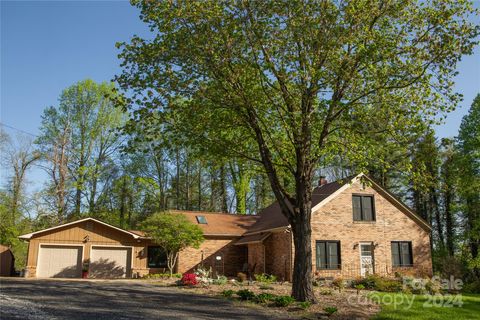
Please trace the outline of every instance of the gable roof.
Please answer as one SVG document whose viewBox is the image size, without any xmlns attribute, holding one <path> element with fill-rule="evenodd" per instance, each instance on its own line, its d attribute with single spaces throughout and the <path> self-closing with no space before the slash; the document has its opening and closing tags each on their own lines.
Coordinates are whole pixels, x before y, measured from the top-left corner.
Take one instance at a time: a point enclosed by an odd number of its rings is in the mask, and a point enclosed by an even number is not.
<svg viewBox="0 0 480 320">
<path fill-rule="evenodd" d="M 135 239 L 143 238 L 142 236 L 136 233 L 119 228 L 101 221 L 90 217 L 89 217 L 82 219 L 78 220 L 68 223 L 53 227 L 26 234 L 19 236 L 20 239 L 27 240 L 31 239 L 35 235 L 65 227 L 86 221 L 93 221 L 95 222 L 114 229 L 116 230 L 130 235 Z"/>
<path fill-rule="evenodd" d="M 349 187 L 351 183 L 357 181 L 361 178 L 365 178 L 372 183 L 373 187 L 396 205 L 413 220 L 419 224 L 423 228 L 430 232 L 431 228 L 430 225 L 407 206 L 388 191 L 382 187 L 372 179 L 363 173 L 362 173 L 355 176 L 351 176 L 314 188 L 312 195 L 312 213 L 316 211 Z M 287 218 L 282 214 L 280 206 L 277 201 L 264 209 L 259 213 L 260 218 L 246 233 L 246 235 L 250 235 L 262 232 L 286 228 L 290 225 Z"/>
<path fill-rule="evenodd" d="M 215 212 L 192 211 L 174 210 L 169 210 L 169 212 L 183 214 L 193 223 L 199 226 L 205 235 L 210 236 L 242 236 L 253 224 L 257 222 L 259 217 L 254 215 L 245 215 Z M 207 224 L 199 223 L 197 216 L 201 216 L 205 217 Z"/>
<path fill-rule="evenodd" d="M 246 234 L 249 234 L 288 227 L 289 225 L 288 219 L 282 214 L 278 201 L 276 201 L 264 209 L 259 213 L 260 219 L 250 228 Z M 319 204 L 351 181 L 354 177 L 352 176 L 319 186 L 314 189 L 312 195 L 312 208 Z"/>
</svg>

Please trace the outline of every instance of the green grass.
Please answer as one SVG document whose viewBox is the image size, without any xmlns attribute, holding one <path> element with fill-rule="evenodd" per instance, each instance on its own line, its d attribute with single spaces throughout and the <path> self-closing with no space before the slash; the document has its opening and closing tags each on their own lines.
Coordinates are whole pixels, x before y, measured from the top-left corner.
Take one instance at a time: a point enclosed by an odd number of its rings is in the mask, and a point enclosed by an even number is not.
<svg viewBox="0 0 480 320">
<path fill-rule="evenodd" d="M 430 296 L 395 293 L 373 293 L 369 296 L 375 301 L 382 303 L 382 311 L 373 318 L 377 320 L 384 319 L 401 320 L 408 319 L 431 320 L 436 319 L 457 320 L 466 319 L 480 319 L 480 295 L 469 294 L 437 296 Z"/>
</svg>

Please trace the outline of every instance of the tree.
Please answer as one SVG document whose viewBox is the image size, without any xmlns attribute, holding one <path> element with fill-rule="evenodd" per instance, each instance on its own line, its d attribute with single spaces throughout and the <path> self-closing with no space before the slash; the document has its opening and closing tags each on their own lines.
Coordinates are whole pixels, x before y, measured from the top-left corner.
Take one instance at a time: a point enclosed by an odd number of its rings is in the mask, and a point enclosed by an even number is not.
<svg viewBox="0 0 480 320">
<path fill-rule="evenodd" d="M 60 221 L 64 219 L 69 208 L 68 200 L 70 200 L 70 207 L 76 216 L 80 215 L 84 207 L 88 208 L 90 214 L 94 213 L 100 188 L 105 185 L 111 177 L 113 163 L 117 151 L 122 143 L 122 139 L 115 130 L 123 125 L 124 117 L 123 111 L 115 105 L 120 99 L 112 83 L 105 82 L 98 84 L 88 79 L 79 82 L 65 89 L 59 97 L 59 106 L 46 108 L 42 117 L 41 133 L 36 142 L 46 163 L 44 167 L 52 179 L 51 190 L 55 198 L 57 214 Z"/>
<path fill-rule="evenodd" d="M 201 228 L 189 221 L 186 215 L 166 212 L 164 213 L 158 213 L 154 214 L 145 220 L 142 225 L 142 228 L 155 244 L 161 247 L 165 252 L 167 256 L 167 264 L 171 275 L 176 264 L 178 257 L 180 251 L 189 247 L 198 248 L 203 241 L 204 240 Z"/>
<path fill-rule="evenodd" d="M 471 4 L 461 0 L 421 2 L 415 1 L 365 3 L 356 1 L 298 1 L 224 2 L 132 1 L 141 11 L 141 17 L 155 33 L 151 41 L 136 36 L 128 43 L 120 44 L 123 73 L 116 78 L 122 88 L 130 94 L 131 121 L 153 140 L 160 138 L 165 131 L 195 137 L 197 146 L 226 157 L 234 155 L 263 166 L 273 192 L 292 229 L 295 248 L 292 294 L 299 301 L 315 301 L 312 284 L 311 214 L 312 180 L 320 162 L 327 164 L 332 157 L 342 152 L 359 171 L 375 159 L 375 141 L 389 138 L 399 150 L 404 148 L 404 142 L 433 122 L 433 115 L 450 110 L 459 97 L 453 90 L 455 67 L 462 55 L 471 53 L 479 30 L 466 19 L 473 10 Z"/>
<path fill-rule="evenodd" d="M 457 140 L 458 150 L 459 154 L 458 179 L 458 190 L 461 206 L 464 218 L 466 242 L 469 249 L 468 259 L 470 268 L 475 273 L 477 278 L 480 278 L 480 93 L 474 100 L 468 113 L 462 120 Z"/>
</svg>

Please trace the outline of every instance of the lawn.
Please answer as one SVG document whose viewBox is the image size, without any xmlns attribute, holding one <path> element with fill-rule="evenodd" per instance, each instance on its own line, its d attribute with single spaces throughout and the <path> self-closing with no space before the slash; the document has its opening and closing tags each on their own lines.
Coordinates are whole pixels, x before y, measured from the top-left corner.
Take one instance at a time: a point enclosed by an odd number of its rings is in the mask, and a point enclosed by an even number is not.
<svg viewBox="0 0 480 320">
<path fill-rule="evenodd" d="M 474 319 L 480 319 L 480 294 L 464 294 L 457 296 L 453 295 L 437 296 L 411 295 L 403 294 L 381 293 L 374 293 L 369 296 L 375 301 L 379 301 L 382 305 L 382 311 L 372 318 L 377 320 L 384 319 L 393 319 L 397 320 L 410 319 L 428 320 L 435 319 L 439 319 L 458 320 L 463 319 L 467 320 Z"/>
</svg>

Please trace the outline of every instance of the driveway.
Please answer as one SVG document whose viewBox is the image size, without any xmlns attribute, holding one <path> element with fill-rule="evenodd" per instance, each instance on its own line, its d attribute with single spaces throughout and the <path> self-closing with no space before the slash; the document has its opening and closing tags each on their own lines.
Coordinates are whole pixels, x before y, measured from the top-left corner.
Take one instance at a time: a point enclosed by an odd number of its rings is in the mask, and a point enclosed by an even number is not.
<svg viewBox="0 0 480 320">
<path fill-rule="evenodd" d="M 278 314 L 274 315 L 263 310 L 238 306 L 229 301 L 208 296 L 192 294 L 183 290 L 171 287 L 162 287 L 140 281 L 96 281 L 62 280 L 33 280 L 18 278 L 1 278 L 0 283 L 0 319 L 4 320 L 11 319 L 87 319 L 92 320 L 115 319 L 261 319 L 279 319 Z"/>
</svg>

